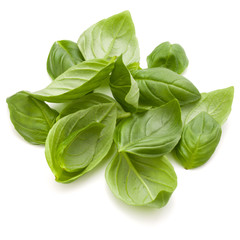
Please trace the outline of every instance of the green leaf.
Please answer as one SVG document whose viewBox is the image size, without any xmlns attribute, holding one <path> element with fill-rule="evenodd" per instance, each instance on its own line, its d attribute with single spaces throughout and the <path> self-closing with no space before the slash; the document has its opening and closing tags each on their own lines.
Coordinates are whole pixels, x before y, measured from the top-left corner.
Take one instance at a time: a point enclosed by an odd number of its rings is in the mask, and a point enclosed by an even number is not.
<svg viewBox="0 0 240 240">
<path fill-rule="evenodd" d="M 138 86 L 136 82 L 127 68 L 124 64 L 122 60 L 122 56 L 120 56 L 117 60 L 114 68 L 110 78 L 110 87 L 113 95 L 116 100 L 120 103 L 124 110 L 128 111 L 133 112 L 138 108 L 139 92 Z"/>
<path fill-rule="evenodd" d="M 45 150 L 46 159 L 56 179 L 56 181 L 65 183 L 72 182 L 98 165 L 108 153 L 111 147 L 113 140 L 113 134 L 116 123 L 116 107 L 114 103 L 105 103 L 105 104 L 94 106 L 68 115 L 58 120 L 50 131 L 46 141 Z"/>
<path fill-rule="evenodd" d="M 158 67 L 162 67 L 167 68 L 179 74 L 180 74 L 187 68 L 188 64 L 188 59 L 184 50 L 179 44 L 171 44 L 168 42 L 164 42 L 155 48 L 152 52 L 147 58 L 148 67 L 151 68 Z"/>
<path fill-rule="evenodd" d="M 21 91 L 6 99 L 10 113 L 10 118 L 12 123 L 19 134 L 27 141 L 33 144 L 44 144 L 47 137 L 49 131 L 54 124 L 57 116 L 58 116 L 58 112 L 51 108 L 45 103 L 32 97 L 28 93 Z"/>
<path fill-rule="evenodd" d="M 221 134 L 221 127 L 219 123 L 206 112 L 201 112 L 187 124 L 184 127 L 181 139 L 175 149 L 175 154 L 180 162 L 186 169 L 190 169 L 198 167 L 202 165 L 207 162 L 214 152 L 220 140 Z"/>
<path fill-rule="evenodd" d="M 85 95 L 90 92 L 94 90 L 96 87 L 100 86 L 103 81 L 108 78 L 113 68 L 113 62 L 108 62 L 104 60 L 100 59 L 94 59 L 96 60 L 85 61 L 78 64 L 70 68 L 65 72 L 57 78 L 50 84 L 45 88 L 39 91 L 32 93 L 31 95 L 40 100 L 51 102 L 64 102 L 70 100 L 77 99 L 81 96 Z"/>
<path fill-rule="evenodd" d="M 118 146 L 118 152 L 126 152 L 138 155 L 144 157 L 158 157 L 163 155 L 171 151 L 175 147 L 179 140 L 181 135 L 182 129 L 181 115 L 180 108 L 179 104 L 177 100 L 173 100 L 163 106 L 141 113 L 134 114 L 130 117 L 121 121 L 117 127 L 115 133 L 114 139 Z"/>
<path fill-rule="evenodd" d="M 228 87 L 228 88 L 217 90 L 207 93 L 202 93 L 201 96 L 202 96 L 200 101 L 196 103 L 182 108 L 185 123 L 187 123 L 190 121 L 201 112 L 204 111 L 206 112 L 211 116 L 221 125 L 223 125 L 227 119 L 231 111 L 231 108 L 234 95 L 234 87 Z"/>
<path fill-rule="evenodd" d="M 105 103 L 115 103 L 117 108 L 117 118 L 121 119 L 122 118 L 129 117 L 130 115 L 130 113 L 124 111 L 120 105 L 112 98 L 106 95 L 99 93 L 90 93 L 90 94 L 83 96 L 76 100 L 74 100 L 68 103 L 65 103 L 65 106 L 59 114 L 57 120 L 63 117 L 78 111 L 81 110 L 89 108 L 93 106 L 101 105 Z"/>
<path fill-rule="evenodd" d="M 75 172 L 87 167 L 92 160 L 94 156 L 95 152 L 95 148 L 98 140 L 100 138 L 100 134 L 105 125 L 95 122 L 90 124 L 84 128 L 79 129 L 72 133 L 59 145 L 58 150 L 57 156 L 59 157 L 60 166 L 64 169 L 69 172 Z"/>
<path fill-rule="evenodd" d="M 115 196 L 130 205 L 155 207 L 159 208 L 165 206 L 177 185 L 177 177 L 174 170 L 172 166 L 166 157 L 150 158 L 145 158 L 130 154 L 126 153 L 118 153 L 115 157 L 109 164 L 106 170 L 105 177 L 109 187 Z"/>
<path fill-rule="evenodd" d="M 127 66 L 128 69 L 131 73 L 131 71 L 140 70 L 141 68 L 139 62 L 134 62 L 136 63 L 132 63 L 128 65 Z"/>
<path fill-rule="evenodd" d="M 84 61 L 84 59 L 76 43 L 73 42 L 68 40 L 64 40 L 60 41 L 56 41 L 53 45 L 48 56 L 47 63 L 47 70 L 51 78 L 54 79 L 56 78 L 63 73 L 68 69 L 73 66 L 83 61 Z"/>
<path fill-rule="evenodd" d="M 196 87 L 188 80 L 184 77 L 168 69 L 164 68 L 151 68 L 149 69 L 139 70 L 132 72 L 133 78 L 137 81 L 140 92 L 140 99 L 139 103 L 142 105 L 153 106 L 159 106 L 164 104 L 170 101 L 175 98 L 179 101 L 180 105 L 188 104 L 200 100 L 200 94 Z"/>
<path fill-rule="evenodd" d="M 103 58 L 107 59 L 112 57 L 117 56 L 123 55 L 123 60 L 125 64 L 131 64 L 129 63 L 139 62 L 139 48 L 137 39 L 135 35 L 135 28 L 129 11 L 124 11 L 124 12 L 114 15 L 95 24 L 89 28 L 80 36 L 77 44 L 85 59 L 88 60 L 98 58 Z"/>
</svg>

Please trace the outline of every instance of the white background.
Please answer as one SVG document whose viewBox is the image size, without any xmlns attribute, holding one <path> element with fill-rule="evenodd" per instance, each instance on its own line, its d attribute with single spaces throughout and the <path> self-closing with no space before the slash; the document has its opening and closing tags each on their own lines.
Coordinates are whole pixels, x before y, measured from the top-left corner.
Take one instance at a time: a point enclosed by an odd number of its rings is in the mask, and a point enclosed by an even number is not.
<svg viewBox="0 0 240 240">
<path fill-rule="evenodd" d="M 203 240 L 214 239 L 240 240 L 240 158 L 239 154 L 240 144 L 240 73 L 240 41 L 239 28 L 240 22 L 239 1 L 230 0 L 226 1 L 216 0 L 188 1 L 184 0 L 152 1 L 153 0 L 137 1 L 124 0 L 118 1 L 97 0 L 77 1 L 69 0 L 45 1 L 9 0 L 0 2 L 0 36 L 0 77 L 1 85 L 0 90 L 1 126 L 0 147 L 1 151 L 0 164 L 0 239 L 22 239 L 26 240 L 51 239 L 165 239 Z M 35 91 L 45 87 L 50 81 L 46 71 L 46 60 L 53 41 L 66 39 L 76 41 L 81 33 L 93 23 L 125 10 L 130 10 L 134 21 L 141 52 L 141 66 L 146 67 L 146 56 L 161 42 L 168 41 L 181 44 L 184 48 L 189 59 L 189 66 L 184 75 L 195 84 L 202 93 L 230 86 L 235 86 L 235 96 L 231 114 L 223 129 L 222 139 L 215 153 L 206 165 L 194 170 L 185 170 L 172 160 L 178 179 L 178 186 L 167 206 L 161 209 L 152 209 L 127 206 L 112 195 L 105 181 L 104 174 L 106 163 L 102 164 L 95 170 L 73 183 L 66 185 L 55 182 L 44 156 L 44 147 L 30 145 L 17 134 L 11 124 L 5 99 L 19 90 Z"/>
</svg>

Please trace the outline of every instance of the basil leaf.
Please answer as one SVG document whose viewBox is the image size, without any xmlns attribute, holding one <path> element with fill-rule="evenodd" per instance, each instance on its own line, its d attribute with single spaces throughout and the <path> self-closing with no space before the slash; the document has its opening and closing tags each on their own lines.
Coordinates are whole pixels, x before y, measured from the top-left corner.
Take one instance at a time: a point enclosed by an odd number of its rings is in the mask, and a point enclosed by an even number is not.
<svg viewBox="0 0 240 240">
<path fill-rule="evenodd" d="M 147 206 L 160 208 L 166 205 L 171 195 L 175 189 L 177 185 L 177 177 L 174 170 L 172 166 L 166 157 L 150 158 L 145 158 L 130 154 L 126 153 L 118 153 L 112 161 L 108 165 L 105 173 L 105 177 L 109 187 L 115 196 L 130 205 L 141 206 Z"/>
<path fill-rule="evenodd" d="M 202 96 L 200 101 L 196 103 L 182 108 L 182 111 L 185 117 L 184 118 L 185 123 L 187 123 L 190 121 L 201 112 L 204 111 L 206 112 L 210 115 L 222 126 L 227 119 L 231 111 L 231 108 L 234 95 L 234 87 L 228 87 L 228 88 L 217 90 L 207 93 L 202 93 L 201 96 Z"/>
<path fill-rule="evenodd" d="M 132 63 L 128 65 L 127 66 L 128 69 L 131 73 L 131 71 L 140 70 L 141 68 L 139 62 L 134 62 L 136 63 Z"/>
<path fill-rule="evenodd" d="M 128 111 L 133 112 L 138 108 L 139 92 L 138 86 L 136 82 L 127 68 L 124 64 L 122 60 L 122 56 L 120 56 L 117 60 L 114 68 L 110 78 L 110 87 L 113 95 L 116 100 L 120 103 L 124 110 Z"/>
<path fill-rule="evenodd" d="M 84 61 L 84 59 L 76 43 L 73 42 L 68 40 L 63 40 L 61 41 L 56 41 L 51 48 L 47 61 L 47 70 L 51 78 L 54 79 L 56 78 L 63 73 L 68 69 L 73 66 L 83 61 Z"/>
<path fill-rule="evenodd" d="M 213 118 L 205 112 L 201 112 L 187 124 L 184 127 L 181 140 L 178 144 L 175 149 L 175 154 L 180 162 L 186 169 L 190 169 L 198 167 L 202 165 L 207 162 L 214 152 L 220 140 L 221 134 L 221 127 L 219 123 Z"/>
<path fill-rule="evenodd" d="M 162 67 L 167 68 L 179 74 L 180 74 L 187 68 L 188 64 L 188 59 L 184 50 L 179 44 L 171 44 L 168 42 L 164 42 L 155 48 L 152 52 L 147 58 L 148 67 L 151 68 L 158 67 Z"/>
<path fill-rule="evenodd" d="M 123 55 L 123 60 L 125 64 L 131 64 L 129 63 L 139 62 L 139 48 L 137 39 L 135 35 L 135 28 L 129 11 L 124 11 L 124 12 L 114 15 L 95 24 L 86 30 L 79 38 L 77 44 L 85 59 L 88 60 L 98 58 L 103 58 L 107 59 L 112 57 L 117 56 Z"/>
<path fill-rule="evenodd" d="M 28 93 L 21 91 L 6 99 L 10 113 L 10 119 L 16 130 L 24 139 L 30 143 L 35 144 L 44 144 L 47 137 L 49 131 L 54 124 L 57 116 L 58 116 L 58 112 L 51 108 L 45 103 L 32 97 Z"/>
<path fill-rule="evenodd" d="M 120 122 L 116 129 L 114 139 L 118 146 L 118 152 L 126 152 L 138 155 L 144 157 L 156 157 L 161 156 L 171 151 L 179 141 L 181 135 L 182 129 L 181 115 L 180 108 L 179 104 L 177 100 L 173 100 L 163 106 L 156 108 L 150 110 L 142 113 L 133 114 L 130 118 L 125 119 Z"/>
<path fill-rule="evenodd" d="M 159 106 L 164 104 L 170 101 L 175 98 L 179 101 L 180 105 L 183 105 L 200 100 L 200 94 L 196 87 L 188 80 L 184 77 L 168 69 L 164 68 L 152 68 L 150 69 L 139 70 L 132 72 L 133 78 L 137 81 L 140 92 L 140 98 L 139 102 L 141 105 L 154 106 Z"/>
<path fill-rule="evenodd" d="M 114 103 L 108 103 L 91 107 L 87 109 L 81 110 L 66 116 L 57 121 L 56 123 L 50 131 L 46 141 L 45 149 L 46 158 L 50 168 L 55 176 L 56 181 L 66 183 L 73 181 L 94 168 L 102 161 L 109 151 L 112 144 L 114 131 L 116 123 L 116 108 Z"/>
<path fill-rule="evenodd" d="M 95 122 L 90 124 L 85 127 L 75 131 L 70 134 L 64 141 L 59 144 L 57 152 L 58 159 L 60 163 L 61 168 L 69 172 L 75 172 L 87 167 L 94 157 L 96 144 L 100 137 L 101 132 L 105 125 Z"/>
<path fill-rule="evenodd" d="M 64 102 L 68 100 L 76 99 L 92 91 L 97 87 L 100 86 L 103 81 L 108 78 L 113 68 L 113 62 L 108 62 L 104 60 L 98 59 L 94 59 L 96 60 L 85 61 L 78 64 L 70 68 L 65 72 L 57 78 L 50 84 L 45 88 L 39 91 L 32 93 L 31 95 L 40 100 L 51 102 Z"/>
<path fill-rule="evenodd" d="M 121 119 L 122 118 L 129 117 L 130 115 L 130 113 L 124 111 L 118 102 L 117 102 L 112 98 L 106 95 L 99 93 L 90 93 L 90 94 L 80 97 L 80 98 L 69 103 L 66 103 L 65 106 L 59 114 L 57 120 L 63 117 L 78 111 L 81 110 L 89 108 L 93 106 L 101 105 L 105 103 L 115 103 L 117 108 L 117 118 Z"/>
</svg>

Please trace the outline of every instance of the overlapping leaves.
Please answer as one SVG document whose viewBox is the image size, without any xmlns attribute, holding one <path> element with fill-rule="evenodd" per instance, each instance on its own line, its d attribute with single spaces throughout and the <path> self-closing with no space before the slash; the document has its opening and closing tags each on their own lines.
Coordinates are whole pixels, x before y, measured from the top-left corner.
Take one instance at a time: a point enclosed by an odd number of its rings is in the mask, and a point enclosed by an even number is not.
<svg viewBox="0 0 240 240">
<path fill-rule="evenodd" d="M 43 101 L 54 102 L 64 102 L 68 100 L 73 100 L 78 98 L 89 93 L 102 84 L 109 76 L 113 68 L 113 62 L 111 61 L 109 62 L 102 59 L 95 59 L 93 60 L 85 61 L 75 65 L 62 74 L 51 83 L 45 88 L 39 91 L 37 91 L 31 94 L 33 97 Z"/>
<path fill-rule="evenodd" d="M 227 119 L 230 114 L 234 91 L 233 87 L 200 94 L 197 88 L 187 79 L 179 74 L 183 72 L 188 65 L 188 59 L 182 47 L 178 44 L 163 43 L 156 47 L 147 58 L 148 69 L 140 69 L 139 47 L 130 13 L 125 11 L 95 24 L 82 33 L 77 42 L 64 40 L 55 42 L 50 51 L 47 62 L 47 70 L 53 81 L 46 87 L 41 90 L 32 93 L 24 91 L 15 94 L 7 99 L 11 120 L 15 128 L 25 140 L 33 144 L 45 144 L 45 153 L 48 164 L 58 182 L 69 183 L 95 168 L 103 160 L 109 161 L 106 171 L 106 180 L 111 190 L 115 196 L 130 205 L 140 206 L 161 207 L 165 206 L 169 200 L 177 185 L 177 176 L 172 166 L 165 155 L 173 151 L 176 157 L 183 166 L 188 169 L 198 167 L 206 163 L 214 152 L 219 142 L 221 135 L 221 126 Z M 44 101 L 62 104 L 60 113 L 49 107 Z M 104 87 L 110 96 L 100 93 Z"/>
<path fill-rule="evenodd" d="M 114 103 L 106 103 L 99 106 L 94 106 L 68 115 L 58 120 L 50 131 L 45 144 L 46 150 L 46 158 L 48 163 L 58 182 L 71 182 L 92 169 L 106 156 L 112 144 L 112 140 L 116 122 L 116 107 Z"/>
</svg>

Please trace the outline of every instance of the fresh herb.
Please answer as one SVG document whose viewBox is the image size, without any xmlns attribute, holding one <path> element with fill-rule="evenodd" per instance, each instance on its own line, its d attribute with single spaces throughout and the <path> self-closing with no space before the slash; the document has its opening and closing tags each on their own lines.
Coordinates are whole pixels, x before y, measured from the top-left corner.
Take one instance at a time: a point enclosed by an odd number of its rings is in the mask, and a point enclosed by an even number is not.
<svg viewBox="0 0 240 240">
<path fill-rule="evenodd" d="M 220 124 L 207 113 L 205 112 L 201 112 L 188 123 L 184 127 L 181 139 L 176 148 L 175 149 L 176 156 L 179 160 L 182 165 L 187 169 L 195 168 L 200 166 L 207 162 L 211 156 L 214 152 L 220 140 L 221 134 L 222 132 Z"/>
<path fill-rule="evenodd" d="M 177 100 L 172 100 L 172 101 L 160 107 L 154 108 L 148 111 L 141 113 L 133 114 L 132 116 L 121 121 L 116 128 L 115 133 L 114 139 L 118 147 L 118 152 L 126 152 L 145 157 L 158 157 L 170 152 L 171 152 L 178 142 L 181 136 L 182 128 L 181 115 L 180 108 L 179 104 Z"/>
<path fill-rule="evenodd" d="M 168 160 L 165 156 L 161 157 L 142 157 L 135 155 L 123 152 L 118 153 L 116 150 L 116 154 L 111 161 L 107 167 L 106 172 L 106 180 L 111 190 L 117 198 L 121 199 L 121 200 L 130 205 L 156 207 L 160 208 L 166 205 L 171 195 L 175 189 L 177 185 L 177 177 L 175 172 L 172 166 Z"/>
<path fill-rule="evenodd" d="M 57 121 L 50 131 L 47 138 L 45 146 L 46 148 L 45 152 L 47 161 L 58 182 L 70 182 L 74 180 L 93 169 L 107 154 L 112 144 L 113 135 L 116 123 L 116 119 L 117 113 L 115 103 L 106 103 L 99 105 L 93 106 L 89 108 L 75 112 L 64 117 Z"/>
<path fill-rule="evenodd" d="M 218 121 L 220 125 L 223 125 L 227 119 L 230 113 L 234 95 L 234 90 L 233 86 L 228 88 L 216 90 L 208 93 L 203 93 L 202 92 L 200 101 L 196 102 L 196 103 L 185 106 L 182 109 L 182 113 L 184 122 L 186 123 L 190 121 L 201 112 L 204 111 L 208 113 L 210 115 L 217 121 Z"/>
<path fill-rule="evenodd" d="M 167 68 L 179 74 L 181 74 L 187 68 L 188 64 L 188 59 L 184 50 L 179 44 L 171 44 L 168 42 L 164 42 L 155 48 L 153 51 L 147 58 L 148 67 L 150 68 L 157 67 L 162 67 Z"/>
<path fill-rule="evenodd" d="M 44 144 L 47 137 L 49 131 L 53 126 L 55 122 L 58 115 L 57 111 L 51 108 L 45 103 L 34 98 L 30 96 L 27 92 L 21 91 L 8 98 L 7 99 L 7 103 L 9 108 L 11 121 L 17 131 L 24 139 L 30 143 L 35 144 Z"/>
<path fill-rule="evenodd" d="M 113 61 L 108 62 L 102 59 L 91 60 L 82 62 L 70 68 L 65 72 L 58 77 L 45 88 L 39 91 L 35 92 L 31 94 L 33 97 L 43 101 L 54 102 L 64 102 L 68 100 L 72 100 L 77 99 L 81 96 L 85 95 L 101 85 L 109 76 L 112 70 L 114 65 Z"/>
<path fill-rule="evenodd" d="M 83 32 L 76 43 L 66 40 L 54 42 L 47 60 L 47 70 L 53 81 L 46 87 L 39 91 L 33 92 L 20 91 L 7 99 L 10 113 L 10 118 L 16 130 L 29 142 L 35 144 L 45 144 L 45 153 L 48 164 L 58 182 L 68 183 L 73 181 L 92 170 L 102 161 L 109 161 L 105 175 L 107 183 L 115 196 L 130 205 L 155 207 L 159 208 L 165 206 L 169 200 L 177 185 L 177 176 L 171 164 L 165 155 L 172 152 L 180 163 L 187 169 L 196 168 L 206 163 L 214 152 L 220 140 L 222 130 L 221 126 L 227 119 L 230 114 L 234 91 L 233 87 L 200 94 L 194 84 L 180 74 L 188 67 L 188 59 L 184 50 L 180 45 L 167 42 L 161 44 L 147 57 L 148 69 L 141 69 L 140 65 L 139 48 L 134 26 L 130 13 L 125 11 L 95 24 Z M 59 113 L 44 102 L 62 103 L 62 109 Z"/>
<path fill-rule="evenodd" d="M 132 63 L 139 62 L 140 58 L 139 48 L 137 39 L 135 33 L 135 28 L 129 11 L 125 11 L 108 18 L 101 21 L 95 24 L 86 30 L 79 38 L 77 43 L 81 52 L 86 60 L 98 58 L 110 59 L 115 56 L 120 56 L 122 53 L 124 63 L 128 65 Z"/>
<path fill-rule="evenodd" d="M 123 107 L 126 111 L 128 111 L 132 112 L 136 111 L 138 107 L 139 95 L 139 90 L 138 86 L 136 82 L 133 78 L 130 72 L 126 66 L 124 64 L 122 60 L 122 56 L 117 59 L 117 60 L 110 79 L 110 86 L 112 93 L 114 97 Z"/>
<path fill-rule="evenodd" d="M 67 40 L 63 40 L 61 41 L 56 41 L 53 45 L 50 51 L 47 62 L 47 70 L 49 74 L 49 75 L 53 80 L 56 78 L 68 69 L 73 66 L 83 61 L 84 61 L 84 59 L 76 43 Z"/>
<path fill-rule="evenodd" d="M 141 105 L 154 106 L 159 106 L 164 104 L 176 98 L 179 101 L 180 105 L 185 105 L 199 100 L 201 96 L 199 92 L 195 86 L 188 80 L 184 77 L 168 69 L 164 68 L 147 68 L 149 69 L 137 70 L 132 72 L 133 78 L 137 81 L 140 92 L 140 99 L 139 101 Z"/>
</svg>

